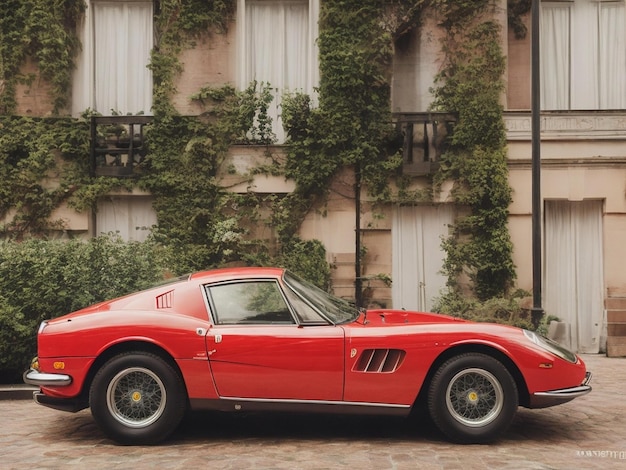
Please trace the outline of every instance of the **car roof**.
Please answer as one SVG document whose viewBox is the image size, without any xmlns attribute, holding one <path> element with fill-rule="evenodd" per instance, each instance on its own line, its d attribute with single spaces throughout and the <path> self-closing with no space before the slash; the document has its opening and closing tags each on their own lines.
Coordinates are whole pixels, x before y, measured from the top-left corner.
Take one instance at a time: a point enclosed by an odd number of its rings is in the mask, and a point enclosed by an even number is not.
<svg viewBox="0 0 626 470">
<path fill-rule="evenodd" d="M 189 280 L 202 281 L 200 280 L 213 281 L 217 281 L 226 279 L 239 278 L 268 277 L 281 278 L 285 270 L 284 268 L 268 267 L 230 267 L 228 268 L 220 268 L 204 271 L 194 273 L 189 276 Z"/>
</svg>

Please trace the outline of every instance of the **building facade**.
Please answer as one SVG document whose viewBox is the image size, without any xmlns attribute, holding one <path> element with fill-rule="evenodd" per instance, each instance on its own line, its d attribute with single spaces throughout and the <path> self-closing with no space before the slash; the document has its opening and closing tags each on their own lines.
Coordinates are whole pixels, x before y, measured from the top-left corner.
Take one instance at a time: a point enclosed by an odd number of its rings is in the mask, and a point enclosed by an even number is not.
<svg viewBox="0 0 626 470">
<path fill-rule="evenodd" d="M 541 1 L 541 161 L 543 305 L 546 312 L 559 318 L 566 326 L 565 342 L 578 352 L 591 353 L 608 350 L 612 355 L 626 355 L 626 273 L 622 264 L 626 254 L 626 8 L 624 0 Z M 366 250 L 361 273 L 371 302 L 388 307 L 429 310 L 446 282 L 440 271 L 444 258 L 440 239 L 447 236 L 459 210 L 451 201 L 450 186 L 444 185 L 432 204 L 392 205 L 370 211 L 365 198 L 361 217 L 356 217 L 354 202 L 349 196 L 353 182 L 347 174 L 336 179 L 323 211 L 311 211 L 300 228 L 302 238 L 321 240 L 333 265 L 333 288 L 338 295 L 354 296 L 356 251 L 354 233 L 359 233 Z M 314 96 L 319 80 L 317 41 L 320 0 L 238 0 L 233 23 L 224 34 L 207 34 L 181 53 L 182 72 L 176 79 L 175 107 L 184 116 L 200 112 L 189 96 L 202 87 L 230 84 L 243 90 L 252 80 L 272 83 L 275 99 L 270 112 L 278 142 L 272 151 L 279 153 L 285 137 L 280 116 L 280 95 L 287 90 L 301 90 Z M 86 14 L 78 27 L 82 45 L 73 79 L 71 113 L 76 117 L 89 108 L 103 114 L 151 113 L 153 94 L 151 70 L 147 67 L 154 44 L 153 20 L 155 4 L 141 0 L 88 0 Z M 531 103 L 531 35 L 519 38 L 507 23 L 507 0 L 494 1 L 493 18 L 502 25 L 501 46 L 507 59 L 506 90 L 502 97 L 507 135 L 510 186 L 514 189 L 509 219 L 519 289 L 532 290 Z M 392 71 L 392 111 L 396 115 L 430 112 L 434 79 L 442 64 L 442 34 L 436 10 L 426 10 L 420 23 L 396 41 Z M 156 220 L 149 194 L 137 190 L 130 194 L 112 194 L 100 202 L 97 214 L 83 214 L 62 206 L 55 214 L 73 232 L 94 235 L 118 230 L 127 239 L 143 240 Z M 18 86 L 18 114 L 45 116 L 50 110 L 46 83 L 36 82 Z M 231 190 L 286 194 L 293 190 L 294 183 L 277 176 L 258 175 L 252 184 L 231 185 Z M 262 160 L 266 149 L 236 145 L 230 151 L 231 166 L 244 173 Z M 417 187 L 427 183 L 429 169 L 415 179 Z M 380 280 L 381 275 L 392 278 L 390 286 Z M 35 67 L 31 62 L 23 67 L 25 72 Z M 521 20 L 530 28 L 528 13 Z M 428 163 L 437 159 L 433 150 Z"/>
</svg>

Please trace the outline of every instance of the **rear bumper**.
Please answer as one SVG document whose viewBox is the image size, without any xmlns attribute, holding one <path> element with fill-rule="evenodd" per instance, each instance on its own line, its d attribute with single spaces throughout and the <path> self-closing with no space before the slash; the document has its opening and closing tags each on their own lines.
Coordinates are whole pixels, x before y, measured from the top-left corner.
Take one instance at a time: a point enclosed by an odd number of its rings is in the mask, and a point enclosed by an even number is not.
<svg viewBox="0 0 626 470">
<path fill-rule="evenodd" d="M 72 377 L 66 374 L 59 374 L 43 373 L 31 368 L 23 374 L 23 381 L 27 384 L 43 387 L 58 387 L 67 386 L 72 383 Z"/>
<path fill-rule="evenodd" d="M 69 412 L 77 412 L 86 408 L 89 406 L 88 402 L 79 398 L 63 398 L 51 397 L 44 394 L 41 392 L 37 391 L 33 393 L 33 398 L 36 403 L 57 410 Z"/>
<path fill-rule="evenodd" d="M 583 383 L 579 386 L 556 390 L 541 392 L 536 392 L 532 395 L 529 408 L 544 408 L 568 402 L 576 398 L 588 394 L 593 389 L 589 384 L 592 376 L 591 372 L 587 372 Z"/>
</svg>

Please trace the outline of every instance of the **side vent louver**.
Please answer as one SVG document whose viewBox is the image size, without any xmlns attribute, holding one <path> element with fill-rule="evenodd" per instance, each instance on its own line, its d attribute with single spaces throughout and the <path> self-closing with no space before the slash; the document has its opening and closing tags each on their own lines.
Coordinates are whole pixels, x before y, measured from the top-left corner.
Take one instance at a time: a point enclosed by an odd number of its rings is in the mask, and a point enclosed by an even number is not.
<svg viewBox="0 0 626 470">
<path fill-rule="evenodd" d="M 172 308 L 173 290 L 160 295 L 156 297 L 156 305 L 157 309 Z"/>
<path fill-rule="evenodd" d="M 394 372 L 401 364 L 406 354 L 404 350 L 394 349 L 365 349 L 362 353 L 355 365 L 354 370 L 360 372 L 389 373 Z"/>
</svg>

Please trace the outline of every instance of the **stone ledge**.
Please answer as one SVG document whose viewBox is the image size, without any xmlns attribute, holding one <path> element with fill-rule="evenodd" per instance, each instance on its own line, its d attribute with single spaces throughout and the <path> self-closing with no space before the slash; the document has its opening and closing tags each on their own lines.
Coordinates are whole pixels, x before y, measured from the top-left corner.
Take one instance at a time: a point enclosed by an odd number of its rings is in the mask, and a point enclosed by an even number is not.
<svg viewBox="0 0 626 470">
<path fill-rule="evenodd" d="M 14 384 L 12 385 L 0 385 L 0 400 L 17 400 L 32 399 L 33 393 L 38 390 L 38 388 L 24 384 Z"/>
</svg>

